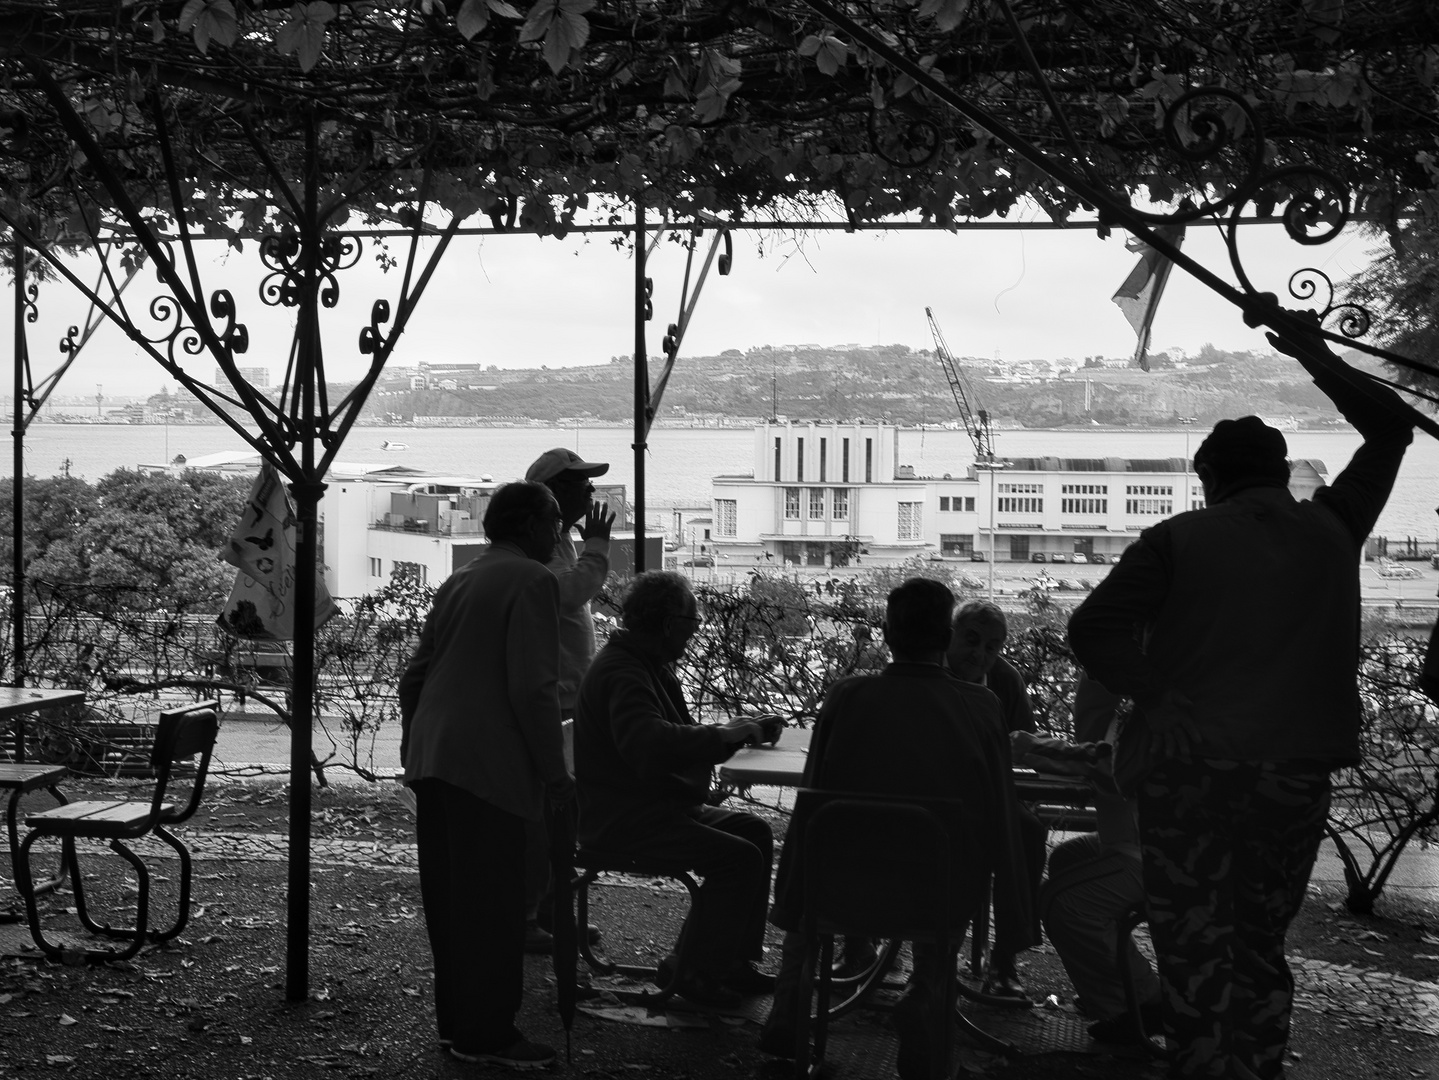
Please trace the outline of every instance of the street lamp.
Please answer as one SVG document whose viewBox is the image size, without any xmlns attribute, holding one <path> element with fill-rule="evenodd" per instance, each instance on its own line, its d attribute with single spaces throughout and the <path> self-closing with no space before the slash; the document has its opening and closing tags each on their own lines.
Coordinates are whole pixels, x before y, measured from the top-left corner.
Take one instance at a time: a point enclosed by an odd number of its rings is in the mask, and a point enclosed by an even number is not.
<svg viewBox="0 0 1439 1080">
<path fill-rule="evenodd" d="M 1185 417 L 1178 420 L 1184 428 L 1185 440 L 1184 467 L 1184 497 L 1179 509 L 1181 513 L 1190 509 L 1191 497 L 1189 477 L 1190 473 L 1190 428 L 1197 421 L 1197 417 Z"/>
<path fill-rule="evenodd" d="M 994 596 L 995 530 L 995 495 L 996 471 L 1007 467 L 1007 463 L 994 461 L 982 462 L 976 461 L 975 466 L 976 470 L 984 470 L 990 473 L 989 492 L 989 547 L 988 598 L 992 603 Z"/>
</svg>

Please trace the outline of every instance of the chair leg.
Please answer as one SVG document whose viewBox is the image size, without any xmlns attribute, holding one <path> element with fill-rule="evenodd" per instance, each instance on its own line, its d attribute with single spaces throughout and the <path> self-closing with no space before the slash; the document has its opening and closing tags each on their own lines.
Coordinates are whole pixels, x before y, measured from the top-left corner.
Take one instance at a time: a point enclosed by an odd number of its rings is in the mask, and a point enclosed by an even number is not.
<svg viewBox="0 0 1439 1080">
<path fill-rule="evenodd" d="M 812 1075 L 817 1078 L 824 1066 L 830 1015 L 829 1004 L 832 988 L 835 937 L 830 933 L 821 936 L 821 944 L 819 953 L 818 980 L 816 999 L 813 1042 L 813 1060 Z"/>
<path fill-rule="evenodd" d="M 799 974 L 798 1005 L 795 1011 L 795 1039 L 794 1070 L 795 1080 L 810 1080 L 810 1046 L 811 1000 L 820 944 L 812 927 L 805 927 L 803 958 Z"/>
<path fill-rule="evenodd" d="M 87 932 L 97 935 L 106 935 L 110 933 L 109 926 L 96 924 L 90 917 L 85 896 L 83 879 L 79 867 L 77 851 L 74 838 L 66 837 L 62 842 L 65 854 L 65 862 L 70 868 L 70 873 L 77 917 Z"/>
<path fill-rule="evenodd" d="M 187 924 L 190 912 L 192 876 L 192 861 L 186 845 L 162 826 L 157 826 L 154 830 L 154 834 L 175 850 L 180 861 L 180 873 L 178 909 L 175 923 L 165 931 L 154 927 L 149 928 L 148 937 L 155 942 L 162 942 L 172 939 L 182 932 Z"/>
<path fill-rule="evenodd" d="M 29 858 L 29 850 L 40 834 L 31 831 L 15 851 L 15 864 L 13 868 L 16 886 L 24 901 L 32 939 L 45 955 L 52 960 L 60 960 L 62 949 L 45 938 L 41 927 Z M 62 852 L 62 866 L 64 857 Z"/>
<path fill-rule="evenodd" d="M 575 894 L 576 914 L 576 938 L 580 954 L 590 969 L 603 975 L 610 975 L 616 973 L 616 965 L 595 955 L 588 937 L 589 886 L 594 882 L 598 875 L 595 871 L 585 871 L 575 878 L 572 885 Z"/>
</svg>

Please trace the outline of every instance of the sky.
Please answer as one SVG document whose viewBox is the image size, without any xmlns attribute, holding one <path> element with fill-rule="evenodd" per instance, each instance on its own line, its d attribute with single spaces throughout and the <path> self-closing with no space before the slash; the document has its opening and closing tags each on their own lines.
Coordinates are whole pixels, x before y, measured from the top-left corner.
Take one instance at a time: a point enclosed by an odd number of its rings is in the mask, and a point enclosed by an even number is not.
<svg viewBox="0 0 1439 1080">
<path fill-rule="evenodd" d="M 735 233 L 731 274 L 709 274 L 682 345 L 681 358 L 769 344 L 904 344 L 916 349 L 933 347 L 924 309 L 931 306 L 953 354 L 1014 360 L 1130 356 L 1136 335 L 1111 298 L 1137 260 L 1120 230 L 1101 241 L 1091 227 L 1062 230 L 777 234 Z M 633 267 L 628 253 L 602 234 L 562 241 L 524 236 L 461 237 L 453 242 L 390 360 L 391 367 L 413 366 L 421 361 L 493 364 L 505 369 L 602 363 L 634 351 Z M 1261 333 L 1245 327 L 1237 308 L 1180 269 L 1175 269 L 1155 322 L 1151 349 L 1196 352 L 1207 343 L 1226 350 L 1269 349 Z M 284 373 L 293 313 L 261 303 L 257 290 L 264 272 L 255 243 L 236 253 L 219 242 L 200 245 L 207 289 L 229 288 L 250 332 L 251 346 L 241 365 L 268 367 L 276 382 Z M 1243 229 L 1244 267 L 1256 286 L 1286 297 L 1289 274 L 1315 266 L 1338 282 L 1365 267 L 1377 241 L 1351 227 L 1327 245 L 1306 248 L 1289 241 L 1277 225 Z M 98 331 L 56 389 L 55 398 L 138 395 L 175 387 L 173 379 L 111 326 Z M 368 245 L 356 266 L 340 275 L 341 303 L 324 314 L 327 372 L 332 381 L 357 378 L 367 362 L 355 346 L 375 298 L 397 299 L 401 271 L 380 272 Z M 86 303 L 69 283 L 55 280 L 41 285 L 37 322 L 27 327 L 35 379 L 54 371 L 63 358 L 55 346 L 68 325 L 84 321 Z M 663 242 L 649 260 L 656 312 L 646 332 L 649 353 L 658 355 L 666 326 L 678 319 L 685 260 L 683 247 Z M 1227 250 L 1214 226 L 1193 226 L 1183 249 L 1213 273 L 1233 283 Z M 141 314 L 160 289 L 148 269 L 131 286 L 124 299 Z M 13 302 L 0 303 L 0 342 L 12 342 Z M 214 375 L 213 361 L 189 359 L 187 368 L 208 382 Z M 95 262 L 79 259 L 71 264 L 86 281 L 94 281 Z M 708 235 L 696 256 L 692 279 L 702 262 Z M 403 243 L 391 240 L 390 254 L 403 255 Z"/>
</svg>

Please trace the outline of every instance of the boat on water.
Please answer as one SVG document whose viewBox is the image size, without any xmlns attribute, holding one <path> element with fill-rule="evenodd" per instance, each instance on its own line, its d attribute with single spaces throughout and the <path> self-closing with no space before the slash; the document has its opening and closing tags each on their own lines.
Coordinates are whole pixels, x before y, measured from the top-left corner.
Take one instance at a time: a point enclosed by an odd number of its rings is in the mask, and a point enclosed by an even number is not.
<svg viewBox="0 0 1439 1080">
<path fill-rule="evenodd" d="M 1287 417 L 1276 417 L 1262 416 L 1258 418 L 1269 426 L 1281 431 L 1299 431 L 1299 422 L 1297 418 L 1291 415 Z"/>
<path fill-rule="evenodd" d="M 381 451 L 407 451 L 409 448 L 407 443 L 388 440 L 383 440 L 380 447 Z"/>
</svg>

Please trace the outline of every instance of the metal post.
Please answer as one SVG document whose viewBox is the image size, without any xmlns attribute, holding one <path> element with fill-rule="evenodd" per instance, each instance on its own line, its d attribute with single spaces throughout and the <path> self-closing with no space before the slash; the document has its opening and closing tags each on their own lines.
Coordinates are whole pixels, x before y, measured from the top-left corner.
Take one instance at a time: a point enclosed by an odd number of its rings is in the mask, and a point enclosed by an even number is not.
<svg viewBox="0 0 1439 1080">
<path fill-rule="evenodd" d="M 635 307 L 634 456 L 634 573 L 645 571 L 645 461 L 648 420 L 649 388 L 645 329 L 649 300 L 646 276 L 646 252 L 645 213 L 642 195 L 637 194 L 635 200 L 635 226 L 634 241 L 635 263 Z"/>
<path fill-rule="evenodd" d="M 12 244 L 14 299 L 13 401 L 12 564 L 12 660 L 10 680 L 16 687 L 25 685 L 24 582 L 24 501 L 23 497 L 25 416 L 24 411 L 25 384 L 24 375 L 27 358 L 25 292 L 25 245 L 17 237 Z M 15 761 L 25 761 L 23 720 L 17 718 L 14 736 Z"/>
<path fill-rule="evenodd" d="M 988 599 L 992 604 L 994 597 L 995 531 L 995 472 L 992 462 L 987 469 L 990 477 L 989 510 L 989 562 L 988 585 Z"/>
<path fill-rule="evenodd" d="M 314 606 L 318 499 L 323 487 L 315 475 L 314 380 L 320 357 L 318 314 L 321 253 L 318 216 L 316 122 L 312 115 L 306 122 L 304 217 L 300 224 L 300 286 L 297 318 L 298 350 L 296 389 L 300 398 L 302 480 L 292 484 L 297 514 L 294 593 L 294 652 L 292 669 L 286 971 L 286 1000 L 296 1002 L 308 999 L 311 820 L 310 764 L 312 744 L 314 661 Z"/>
</svg>

